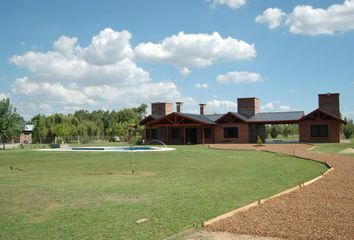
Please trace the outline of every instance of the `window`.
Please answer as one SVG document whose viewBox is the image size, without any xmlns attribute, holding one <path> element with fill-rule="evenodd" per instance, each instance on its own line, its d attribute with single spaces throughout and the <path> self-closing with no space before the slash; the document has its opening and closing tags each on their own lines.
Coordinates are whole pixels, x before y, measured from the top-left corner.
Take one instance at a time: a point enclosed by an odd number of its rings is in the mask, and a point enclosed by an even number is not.
<svg viewBox="0 0 354 240">
<path fill-rule="evenodd" d="M 211 138 L 211 128 L 204 128 L 204 138 Z"/>
<path fill-rule="evenodd" d="M 151 138 L 153 139 L 157 139 L 158 137 L 158 133 L 157 129 L 151 129 Z"/>
<path fill-rule="evenodd" d="M 146 130 L 145 137 L 146 139 L 150 139 L 151 137 L 151 129 L 144 129 Z"/>
<path fill-rule="evenodd" d="M 238 138 L 238 128 L 236 127 L 225 127 L 224 130 L 224 138 Z"/>
<path fill-rule="evenodd" d="M 180 129 L 178 128 L 173 128 L 171 129 L 172 133 L 172 139 L 179 139 L 180 137 Z"/>
<path fill-rule="evenodd" d="M 328 137 L 328 125 L 311 125 L 310 130 L 311 137 Z"/>
</svg>

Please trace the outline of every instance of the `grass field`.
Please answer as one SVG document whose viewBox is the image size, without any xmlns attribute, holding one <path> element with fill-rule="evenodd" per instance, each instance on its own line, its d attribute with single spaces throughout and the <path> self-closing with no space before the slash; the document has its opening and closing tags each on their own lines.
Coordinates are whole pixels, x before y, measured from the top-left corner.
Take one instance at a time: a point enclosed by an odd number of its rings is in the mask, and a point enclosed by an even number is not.
<svg viewBox="0 0 354 240">
<path fill-rule="evenodd" d="M 131 174 L 129 161 L 131 153 L 43 152 L 24 150 L 0 151 L 0 239 L 162 239 L 192 226 L 193 223 L 201 223 L 203 219 L 209 219 L 246 204 L 272 195 L 295 185 L 299 182 L 311 179 L 326 171 L 326 167 L 318 163 L 260 151 L 244 151 L 210 150 L 206 147 L 198 146 L 179 146 L 175 152 L 136 153 L 134 158 L 135 174 Z M 146 217 L 148 221 L 142 224 L 136 224 L 136 221 Z M 11 171 L 10 166 L 17 168 Z"/>
<path fill-rule="evenodd" d="M 354 148 L 354 138 L 350 139 L 351 143 L 331 143 L 315 144 L 315 148 L 316 147 L 314 150 L 319 152 L 323 152 L 338 153 L 342 151 L 347 148 Z M 345 155 L 354 157 L 354 154 L 345 154 Z"/>
</svg>

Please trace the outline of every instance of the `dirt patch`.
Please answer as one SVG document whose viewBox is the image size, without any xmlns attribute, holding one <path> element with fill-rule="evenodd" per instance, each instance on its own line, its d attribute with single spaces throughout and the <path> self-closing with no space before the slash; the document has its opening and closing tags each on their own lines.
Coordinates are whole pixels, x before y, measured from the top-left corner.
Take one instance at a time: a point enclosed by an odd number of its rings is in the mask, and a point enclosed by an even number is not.
<svg viewBox="0 0 354 240">
<path fill-rule="evenodd" d="M 307 151 L 310 146 L 303 144 L 271 144 L 255 148 L 269 151 L 297 156 L 303 158 L 324 162 L 336 169 L 316 182 L 306 187 L 274 199 L 243 212 L 238 213 L 229 218 L 217 222 L 206 228 L 210 231 L 221 231 L 242 234 L 291 239 L 353 239 L 354 233 L 354 158 L 343 156 L 338 154 L 322 153 Z M 212 145 L 210 147 L 226 149 L 254 149 L 254 145 L 248 144 L 243 144 L 235 145 Z"/>
<path fill-rule="evenodd" d="M 342 151 L 339 153 L 348 154 L 354 154 L 354 149 L 352 148 L 347 148 Z"/>
<path fill-rule="evenodd" d="M 190 235 L 184 238 L 180 238 L 180 239 L 189 240 L 280 240 L 280 238 L 263 237 L 259 236 L 255 236 L 240 234 L 236 234 L 225 232 L 214 232 L 206 231 L 202 231 Z"/>
</svg>

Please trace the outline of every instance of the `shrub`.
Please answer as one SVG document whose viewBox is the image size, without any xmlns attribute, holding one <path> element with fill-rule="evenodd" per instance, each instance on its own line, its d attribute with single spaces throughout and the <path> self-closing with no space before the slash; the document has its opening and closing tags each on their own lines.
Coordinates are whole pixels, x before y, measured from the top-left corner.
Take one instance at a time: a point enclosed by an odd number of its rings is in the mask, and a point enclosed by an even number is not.
<svg viewBox="0 0 354 240">
<path fill-rule="evenodd" d="M 354 130 L 353 120 L 347 120 L 347 124 L 343 126 L 343 133 L 346 139 L 350 139 L 352 137 Z"/>
</svg>

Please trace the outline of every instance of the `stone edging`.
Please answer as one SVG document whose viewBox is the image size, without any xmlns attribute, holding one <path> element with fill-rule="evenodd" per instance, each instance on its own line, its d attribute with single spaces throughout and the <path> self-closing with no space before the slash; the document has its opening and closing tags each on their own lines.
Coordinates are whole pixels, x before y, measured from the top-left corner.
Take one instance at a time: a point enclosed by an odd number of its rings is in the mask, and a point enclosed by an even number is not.
<svg viewBox="0 0 354 240">
<path fill-rule="evenodd" d="M 320 179 L 326 175 L 335 168 L 330 166 L 325 162 L 317 161 L 330 167 L 328 170 L 321 175 L 315 178 L 304 183 L 300 183 L 299 185 L 286 190 L 276 194 L 268 198 L 259 200 L 257 201 L 237 209 L 231 211 L 221 215 L 209 220 L 203 222 L 204 227 L 212 224 L 223 219 L 230 217 L 237 213 L 245 211 L 251 208 L 259 205 L 269 201 L 270 200 L 292 192 L 296 190 L 311 184 Z M 307 150 L 312 150 L 315 148 L 314 146 L 311 148 Z M 308 159 L 304 158 L 304 159 L 313 161 L 312 159 Z M 297 157 L 298 156 L 288 155 L 293 157 Z"/>
</svg>

